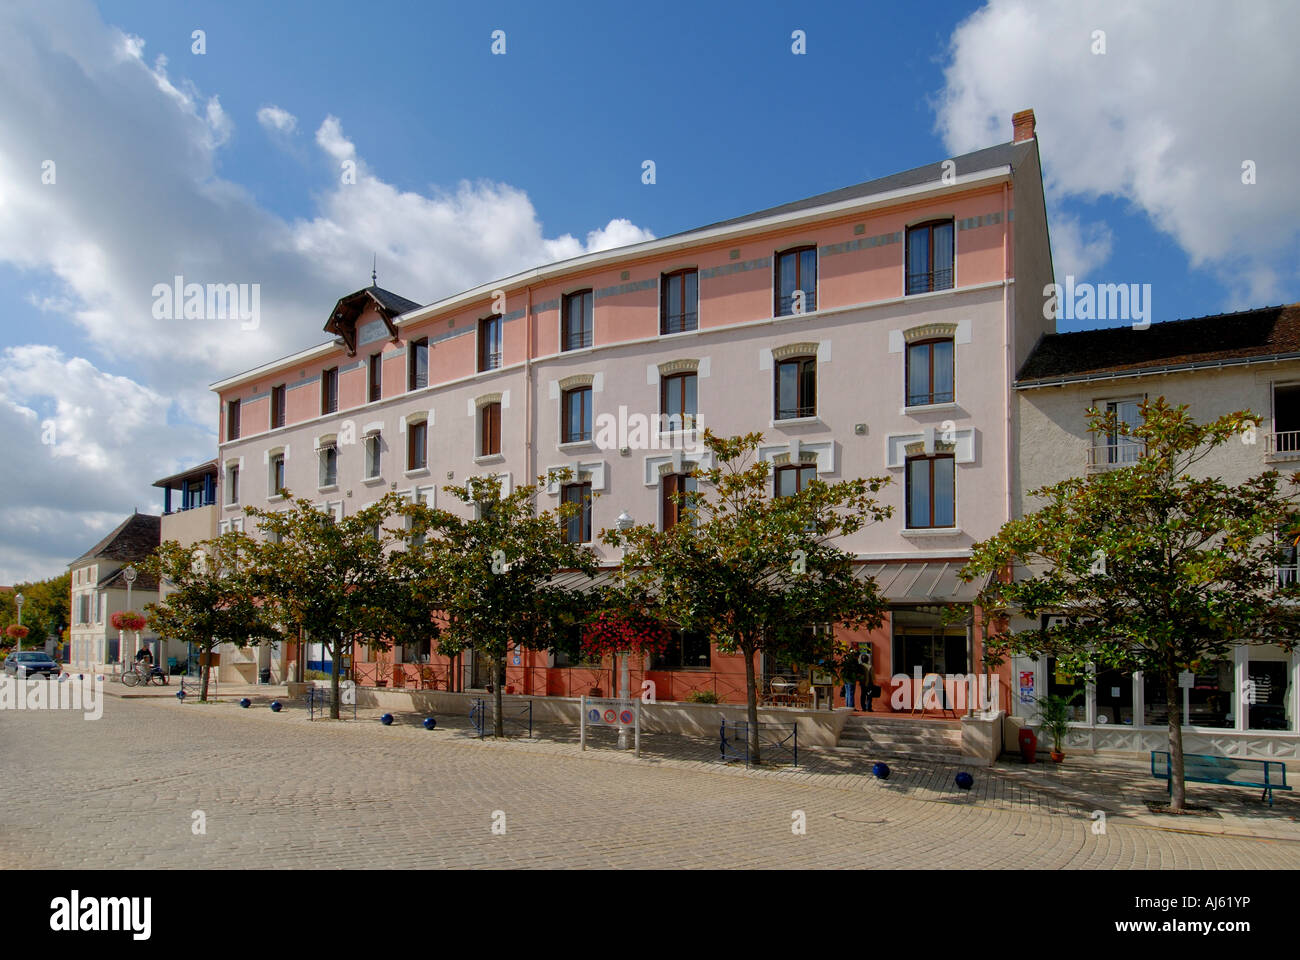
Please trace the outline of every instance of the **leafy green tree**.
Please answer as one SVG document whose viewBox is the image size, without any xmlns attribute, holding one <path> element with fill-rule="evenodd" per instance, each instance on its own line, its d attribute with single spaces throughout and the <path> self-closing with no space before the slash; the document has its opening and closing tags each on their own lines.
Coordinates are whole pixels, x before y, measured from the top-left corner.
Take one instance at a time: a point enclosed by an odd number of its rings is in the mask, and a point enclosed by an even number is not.
<svg viewBox="0 0 1300 960">
<path fill-rule="evenodd" d="M 580 571 L 594 576 L 598 566 L 592 550 L 566 539 L 565 525 L 580 507 L 567 502 L 552 510 L 537 509 L 539 483 L 519 486 L 503 497 L 500 483 L 495 477 L 475 477 L 462 486 L 445 486 L 444 490 L 466 507 L 468 516 L 415 503 L 406 509 L 412 518 L 412 545 L 405 560 L 421 595 L 441 612 L 442 627 L 438 650 L 449 658 L 471 648 L 491 664 L 495 710 L 494 736 L 504 736 L 501 676 L 510 648 L 551 649 L 566 642 L 567 625 L 577 621 L 587 607 L 598 603 L 597 595 L 571 591 L 553 582 L 562 571 Z"/>
<path fill-rule="evenodd" d="M 139 564 L 140 569 L 157 578 L 169 591 L 161 602 L 147 604 L 145 609 L 152 627 L 159 636 L 193 644 L 207 655 L 201 670 L 200 702 L 207 702 L 210 676 L 210 654 L 220 643 L 230 643 L 242 647 L 272 641 L 281 637 L 278 629 L 250 591 L 247 579 L 251 542 L 243 533 L 233 532 L 186 547 L 175 541 L 163 541 L 151 556 Z"/>
<path fill-rule="evenodd" d="M 828 482 L 814 480 L 796 495 L 774 497 L 770 463 L 754 458 L 763 437 L 758 432 L 724 439 L 705 431 L 704 443 L 715 459 L 713 468 L 695 471 L 700 490 L 675 496 L 684 518 L 667 531 L 656 531 L 652 525 L 639 525 L 627 532 L 605 531 L 605 542 L 626 548 L 624 574 L 656 597 L 659 614 L 682 628 L 706 634 L 722 651 L 744 656 L 751 756 L 757 762 L 760 758 L 755 657 L 763 652 L 808 663 L 834 655 L 831 635 L 807 630 L 810 625 L 838 623 L 848 628 L 879 626 L 885 606 L 873 580 L 855 577 L 853 557 L 834 542 L 892 514 L 892 507 L 880 504 L 872 497 L 890 481 L 885 477 Z"/>
<path fill-rule="evenodd" d="M 1249 411 L 1234 412 L 1204 425 L 1192 420 L 1185 405 L 1171 407 L 1163 397 L 1142 404 L 1142 424 L 1135 427 L 1090 409 L 1090 432 L 1096 437 L 1122 436 L 1141 451 L 1140 459 L 1121 468 L 1065 480 L 1029 493 L 1046 502 L 1039 510 L 1007 523 L 995 537 L 976 545 L 963 576 L 996 574 L 979 598 L 986 622 L 986 660 L 997 664 L 1007 655 L 1052 656 L 1067 675 L 1087 676 L 1090 666 L 1142 672 L 1165 679 L 1172 769 L 1172 810 L 1185 806 L 1180 673 L 1226 658 L 1235 643 L 1276 643 L 1292 649 L 1300 619 L 1293 601 L 1300 599 L 1300 586 L 1280 582 L 1275 569 L 1284 557 L 1274 535 L 1295 529 L 1298 474 L 1286 479 L 1271 469 L 1234 486 L 1206 474 L 1201 464 L 1212 451 L 1252 436 L 1261 419 Z M 1013 631 L 1010 618 L 1017 612 L 1033 620 L 1033 627 Z M 1040 627 L 1041 614 L 1058 615 L 1049 628 Z"/>
<path fill-rule="evenodd" d="M 249 590 L 263 602 L 274 620 L 321 644 L 331 657 L 331 718 L 338 719 L 342 660 L 362 644 L 377 651 L 437 635 L 429 606 L 407 578 L 407 565 L 399 548 L 406 536 L 402 497 L 393 492 L 337 522 L 304 498 L 294 499 L 286 510 L 245 507 L 245 514 L 257 521 L 262 538 L 250 544 Z"/>
<path fill-rule="evenodd" d="M 29 632 L 23 643 L 23 647 L 30 650 L 41 649 L 50 636 L 59 641 L 58 631 L 69 624 L 71 572 L 44 580 L 15 584 L 11 591 L 0 593 L 0 627 L 17 622 L 16 595 L 21 593 L 24 597 L 23 616 L 23 625 L 29 627 Z"/>
</svg>

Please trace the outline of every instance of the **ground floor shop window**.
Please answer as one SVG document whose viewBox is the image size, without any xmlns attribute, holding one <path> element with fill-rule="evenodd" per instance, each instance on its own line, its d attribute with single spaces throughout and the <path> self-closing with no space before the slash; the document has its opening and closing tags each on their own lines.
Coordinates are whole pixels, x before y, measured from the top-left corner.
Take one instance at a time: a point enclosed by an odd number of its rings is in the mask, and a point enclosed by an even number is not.
<svg viewBox="0 0 1300 960">
<path fill-rule="evenodd" d="M 1048 657 L 1046 664 L 1047 675 L 1046 684 L 1046 695 L 1051 696 L 1058 696 L 1070 701 L 1070 721 L 1075 722 L 1086 722 L 1087 712 L 1086 680 L 1082 677 L 1073 677 L 1063 671 L 1055 658 Z"/>
<path fill-rule="evenodd" d="M 663 652 L 654 654 L 651 660 L 651 670 L 663 670 L 685 668 L 708 668 L 711 663 L 711 647 L 708 637 L 702 634 L 687 631 L 671 630 L 669 644 Z"/>
<path fill-rule="evenodd" d="M 1199 672 L 1180 674 L 1178 692 L 1183 726 L 1219 728 L 1235 728 L 1234 668 L 1232 662 L 1227 660 L 1206 664 Z M 1143 677 L 1144 705 L 1144 723 L 1148 726 L 1168 726 L 1169 712 L 1166 677 L 1152 673 L 1145 673 Z"/>
<path fill-rule="evenodd" d="M 1235 668 L 1231 659 L 1208 664 L 1194 673 L 1192 686 L 1186 692 L 1187 707 L 1184 717 L 1184 725 L 1217 728 L 1236 728 Z"/>
<path fill-rule="evenodd" d="M 893 632 L 893 668 L 895 673 L 905 673 L 911 676 L 918 668 L 923 676 L 931 673 L 946 674 L 967 674 L 967 639 L 965 626 L 957 624 L 943 625 L 939 615 L 915 610 L 895 610 L 890 613 Z"/>
<path fill-rule="evenodd" d="M 1246 704 L 1247 728 L 1254 730 L 1295 730 L 1295 719 L 1291 714 L 1290 657 L 1282 648 L 1274 646 L 1263 646 L 1250 649 L 1245 671 L 1244 691 Z"/>
<path fill-rule="evenodd" d="M 1095 678 L 1096 722 L 1100 724 L 1133 724 L 1133 678 L 1131 674 L 1111 669 L 1096 672 Z"/>
</svg>

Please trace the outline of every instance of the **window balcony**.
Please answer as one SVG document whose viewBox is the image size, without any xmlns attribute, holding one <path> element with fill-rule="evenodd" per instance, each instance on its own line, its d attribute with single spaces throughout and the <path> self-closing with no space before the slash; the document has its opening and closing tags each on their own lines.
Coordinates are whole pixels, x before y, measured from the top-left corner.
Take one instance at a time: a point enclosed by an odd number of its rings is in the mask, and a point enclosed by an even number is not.
<svg viewBox="0 0 1300 960">
<path fill-rule="evenodd" d="M 1280 565 L 1275 568 L 1278 586 L 1283 587 L 1295 586 L 1300 579 L 1300 565 L 1292 564 Z"/>
<path fill-rule="evenodd" d="M 1090 471 L 1103 471 L 1121 468 L 1137 463 L 1145 452 L 1145 443 L 1138 441 L 1128 440 L 1120 443 L 1095 445 L 1089 448 L 1087 466 Z"/>
<path fill-rule="evenodd" d="M 1275 460 L 1300 460 L 1300 430 L 1293 431 L 1279 431 L 1266 434 L 1266 455 Z"/>
</svg>

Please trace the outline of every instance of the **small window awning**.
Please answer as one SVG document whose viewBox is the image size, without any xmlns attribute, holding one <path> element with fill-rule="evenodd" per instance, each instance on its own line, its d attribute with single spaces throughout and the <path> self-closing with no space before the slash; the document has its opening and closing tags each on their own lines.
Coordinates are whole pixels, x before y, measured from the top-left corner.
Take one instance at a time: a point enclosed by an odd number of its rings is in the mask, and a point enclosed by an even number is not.
<svg viewBox="0 0 1300 960">
<path fill-rule="evenodd" d="M 972 603 L 989 580 L 989 575 L 967 582 L 957 577 L 964 564 L 959 562 L 898 562 L 874 563 L 868 562 L 857 567 L 856 574 L 860 579 L 874 578 L 882 597 L 890 603 Z"/>
</svg>

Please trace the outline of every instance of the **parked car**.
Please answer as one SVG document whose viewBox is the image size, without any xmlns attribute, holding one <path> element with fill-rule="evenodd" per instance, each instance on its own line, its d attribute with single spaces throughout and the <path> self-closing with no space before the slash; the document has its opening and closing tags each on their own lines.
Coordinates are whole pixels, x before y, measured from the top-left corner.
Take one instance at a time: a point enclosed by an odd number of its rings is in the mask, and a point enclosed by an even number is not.
<svg viewBox="0 0 1300 960">
<path fill-rule="evenodd" d="M 41 673 L 49 677 L 58 675 L 61 671 L 60 665 L 47 654 L 39 651 L 21 651 L 9 655 L 4 662 L 5 673 L 16 676 L 30 676 Z"/>
</svg>

